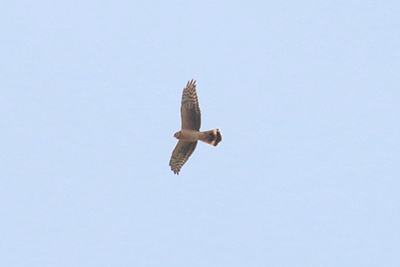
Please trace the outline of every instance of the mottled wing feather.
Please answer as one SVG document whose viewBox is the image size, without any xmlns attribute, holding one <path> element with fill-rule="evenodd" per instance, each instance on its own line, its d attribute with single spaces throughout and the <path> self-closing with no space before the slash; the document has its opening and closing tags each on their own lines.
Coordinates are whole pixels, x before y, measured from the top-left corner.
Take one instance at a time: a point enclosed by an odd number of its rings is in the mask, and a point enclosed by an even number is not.
<svg viewBox="0 0 400 267">
<path fill-rule="evenodd" d="M 189 158 L 194 151 L 197 145 L 197 140 L 196 142 L 192 142 L 179 140 L 172 154 L 169 165 L 171 166 L 171 170 L 176 174 L 180 174 L 179 173 L 182 167 Z"/>
<path fill-rule="evenodd" d="M 182 129 L 199 130 L 201 123 L 201 115 L 196 89 L 196 81 L 192 80 L 188 82 L 186 87 L 183 91 L 181 109 Z"/>
</svg>

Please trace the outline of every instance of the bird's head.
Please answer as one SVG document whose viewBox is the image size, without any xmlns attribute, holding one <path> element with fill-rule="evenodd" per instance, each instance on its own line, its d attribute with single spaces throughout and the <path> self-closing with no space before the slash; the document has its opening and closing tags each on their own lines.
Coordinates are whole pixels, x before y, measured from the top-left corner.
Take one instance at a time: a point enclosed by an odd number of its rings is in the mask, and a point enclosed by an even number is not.
<svg viewBox="0 0 400 267">
<path fill-rule="evenodd" d="M 174 136 L 175 138 L 179 139 L 181 132 L 179 131 L 175 133 Z"/>
</svg>

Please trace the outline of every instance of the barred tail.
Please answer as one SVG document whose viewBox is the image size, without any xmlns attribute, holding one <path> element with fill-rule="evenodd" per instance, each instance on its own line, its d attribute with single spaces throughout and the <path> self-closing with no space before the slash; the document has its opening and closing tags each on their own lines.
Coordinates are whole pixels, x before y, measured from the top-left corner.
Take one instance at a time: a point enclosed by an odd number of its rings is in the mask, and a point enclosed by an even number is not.
<svg viewBox="0 0 400 267">
<path fill-rule="evenodd" d="M 216 129 L 212 130 L 201 132 L 201 138 L 200 140 L 214 146 L 217 146 L 222 140 L 222 134 L 219 129 Z"/>
</svg>

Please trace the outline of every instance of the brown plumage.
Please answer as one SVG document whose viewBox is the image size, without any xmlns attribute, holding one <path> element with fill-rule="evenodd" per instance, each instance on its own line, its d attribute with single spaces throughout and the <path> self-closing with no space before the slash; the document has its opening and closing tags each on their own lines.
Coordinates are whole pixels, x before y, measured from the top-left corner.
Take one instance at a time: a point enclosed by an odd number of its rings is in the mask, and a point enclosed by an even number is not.
<svg viewBox="0 0 400 267">
<path fill-rule="evenodd" d="M 208 131 L 200 132 L 201 120 L 201 114 L 196 89 L 196 82 L 192 79 L 183 90 L 181 109 L 181 124 L 182 130 L 173 135 L 179 140 L 172 154 L 169 165 L 171 166 L 171 170 L 178 175 L 182 167 L 194 151 L 197 145 L 198 140 L 202 141 L 211 145 L 216 146 L 222 141 L 222 134 L 219 129 L 210 130 Z"/>
</svg>

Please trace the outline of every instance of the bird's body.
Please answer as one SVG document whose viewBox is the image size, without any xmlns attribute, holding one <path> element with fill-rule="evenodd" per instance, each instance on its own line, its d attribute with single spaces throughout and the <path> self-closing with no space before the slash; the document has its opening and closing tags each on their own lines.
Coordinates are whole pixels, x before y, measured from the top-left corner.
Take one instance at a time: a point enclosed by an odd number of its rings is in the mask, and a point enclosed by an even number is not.
<svg viewBox="0 0 400 267">
<path fill-rule="evenodd" d="M 184 88 L 182 97 L 181 114 L 182 127 L 181 131 L 175 133 L 174 136 L 179 140 L 172 154 L 170 162 L 171 170 L 178 175 L 180 170 L 196 148 L 198 140 L 205 142 L 214 146 L 217 146 L 222 139 L 222 133 L 217 129 L 200 132 L 201 116 L 196 89 L 196 85 L 194 80 L 190 80 L 187 84 L 186 88 Z"/>
<path fill-rule="evenodd" d="M 201 133 L 200 131 L 191 130 L 185 129 L 180 130 L 182 131 L 177 132 L 177 139 L 185 141 L 197 141 L 200 139 Z"/>
<path fill-rule="evenodd" d="M 197 141 L 199 140 L 212 145 L 217 146 L 218 144 L 222 139 L 222 135 L 219 129 L 212 130 L 206 131 L 200 132 L 202 131 L 197 131 L 191 130 L 183 129 L 177 133 L 173 136 L 180 140 L 187 141 Z"/>
</svg>

